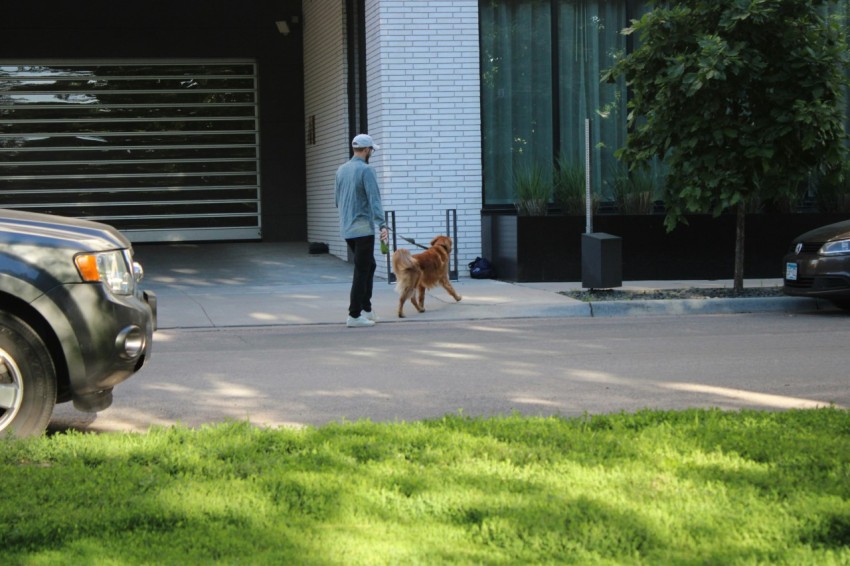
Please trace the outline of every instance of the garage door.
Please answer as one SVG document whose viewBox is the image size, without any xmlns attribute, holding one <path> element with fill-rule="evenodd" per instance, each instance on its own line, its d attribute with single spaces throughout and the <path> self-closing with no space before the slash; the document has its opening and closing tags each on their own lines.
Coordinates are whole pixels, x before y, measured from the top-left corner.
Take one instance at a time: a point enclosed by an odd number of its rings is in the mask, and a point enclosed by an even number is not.
<svg viewBox="0 0 850 566">
<path fill-rule="evenodd" d="M 259 161 L 256 63 L 243 60 L 140 62 L 0 62 L 0 207 L 45 212 L 100 221 L 116 226 L 135 242 L 256 239 L 260 237 Z"/>
</svg>

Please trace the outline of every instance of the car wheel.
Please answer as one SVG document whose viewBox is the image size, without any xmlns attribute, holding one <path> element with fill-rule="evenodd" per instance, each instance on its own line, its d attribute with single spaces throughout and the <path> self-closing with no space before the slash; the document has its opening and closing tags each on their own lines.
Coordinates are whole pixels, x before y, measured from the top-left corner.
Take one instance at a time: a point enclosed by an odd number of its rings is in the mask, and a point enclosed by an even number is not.
<svg viewBox="0 0 850 566">
<path fill-rule="evenodd" d="M 40 434 L 45 430 L 56 402 L 56 380 L 55 369 L 50 355 L 43 341 L 31 327 L 18 317 L 5 313 L 0 313 L 0 433 L 10 433 L 16 436 L 26 436 Z"/>
</svg>

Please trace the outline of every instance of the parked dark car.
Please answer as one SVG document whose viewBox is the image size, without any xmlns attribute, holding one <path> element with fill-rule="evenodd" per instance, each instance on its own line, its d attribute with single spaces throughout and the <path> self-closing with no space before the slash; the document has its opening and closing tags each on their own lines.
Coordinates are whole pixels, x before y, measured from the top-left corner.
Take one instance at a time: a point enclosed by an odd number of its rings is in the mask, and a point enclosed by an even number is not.
<svg viewBox="0 0 850 566">
<path fill-rule="evenodd" d="M 145 293 L 137 286 L 143 275 L 141 266 L 134 262 L 131 244 L 124 235 L 108 225 L 82 220 L 10 210 L 0 210 L 0 434 L 23 436 L 43 433 L 48 423 L 55 404 L 70 401 L 81 411 L 98 412 L 110 406 L 114 387 L 141 369 L 150 356 L 156 320 L 156 297 L 151 293 Z"/>
<path fill-rule="evenodd" d="M 803 234 L 795 239 L 784 259 L 784 281 L 783 292 L 788 295 L 823 298 L 844 309 L 850 310 L 850 220 L 821 227 Z"/>
</svg>

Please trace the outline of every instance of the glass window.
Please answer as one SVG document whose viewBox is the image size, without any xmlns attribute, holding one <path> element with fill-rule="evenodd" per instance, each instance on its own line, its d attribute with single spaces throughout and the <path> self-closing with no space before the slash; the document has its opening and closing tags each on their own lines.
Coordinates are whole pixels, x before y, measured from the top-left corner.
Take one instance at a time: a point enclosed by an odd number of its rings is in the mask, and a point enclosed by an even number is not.
<svg viewBox="0 0 850 566">
<path fill-rule="evenodd" d="M 652 6 L 642 0 L 480 0 L 483 173 L 483 201 L 486 208 L 508 207 L 514 203 L 513 177 L 518 168 L 536 164 L 552 170 L 559 157 L 584 167 L 585 157 L 585 119 L 591 119 L 591 186 L 604 202 L 614 200 L 613 185 L 624 172 L 612 154 L 626 143 L 627 92 L 622 77 L 617 85 L 600 83 L 601 73 L 612 66 L 617 58 L 633 47 L 626 41 L 638 41 L 620 34 L 631 20 L 641 17 Z M 850 29 L 850 0 L 840 0 L 823 6 L 824 14 L 840 18 L 846 29 Z M 663 164 L 655 163 L 651 174 L 657 187 L 663 174 Z M 850 94 L 843 102 L 850 120 Z"/>
<path fill-rule="evenodd" d="M 490 208 L 514 203 L 513 176 L 516 169 L 537 164 L 551 170 L 560 156 L 585 165 L 585 120 L 590 118 L 592 187 L 607 200 L 605 179 L 615 174 L 616 162 L 612 153 L 626 142 L 626 97 L 622 79 L 619 84 L 601 84 L 601 74 L 626 50 L 626 37 L 619 32 L 629 24 L 629 2 L 622 0 L 483 0 L 480 5 L 482 90 L 482 124 L 484 204 Z"/>
<path fill-rule="evenodd" d="M 508 205 L 514 202 L 512 183 L 513 173 L 519 168 L 537 164 L 549 166 L 552 162 L 553 140 L 552 12 L 549 0 L 525 0 L 520 2 L 498 1 L 483 1 L 481 8 L 482 99 L 483 172 L 486 205 Z"/>
<path fill-rule="evenodd" d="M 604 180 L 611 177 L 618 163 L 612 153 L 625 143 L 626 99 L 623 80 L 616 84 L 603 83 L 600 79 L 603 71 L 611 67 L 626 48 L 625 37 L 619 32 L 627 26 L 625 2 L 609 2 L 594 0 L 579 0 L 559 3 L 558 33 L 559 65 L 558 69 L 560 130 L 559 148 L 562 155 L 568 160 L 583 166 L 585 162 L 585 140 L 586 120 L 590 119 L 591 163 L 591 185 L 607 201 Z"/>
</svg>

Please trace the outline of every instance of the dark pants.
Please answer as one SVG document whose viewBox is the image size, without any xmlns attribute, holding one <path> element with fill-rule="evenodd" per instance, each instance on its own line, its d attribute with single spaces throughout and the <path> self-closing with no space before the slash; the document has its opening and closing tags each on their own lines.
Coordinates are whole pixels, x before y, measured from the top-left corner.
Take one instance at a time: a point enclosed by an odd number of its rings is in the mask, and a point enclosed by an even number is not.
<svg viewBox="0 0 850 566">
<path fill-rule="evenodd" d="M 376 269 L 376 263 L 374 257 L 374 245 L 375 237 L 373 235 L 345 240 L 354 257 L 354 271 L 350 295 L 349 316 L 355 318 L 359 317 L 362 311 L 370 312 L 372 308 L 371 301 L 373 289 L 373 280 Z"/>
</svg>

